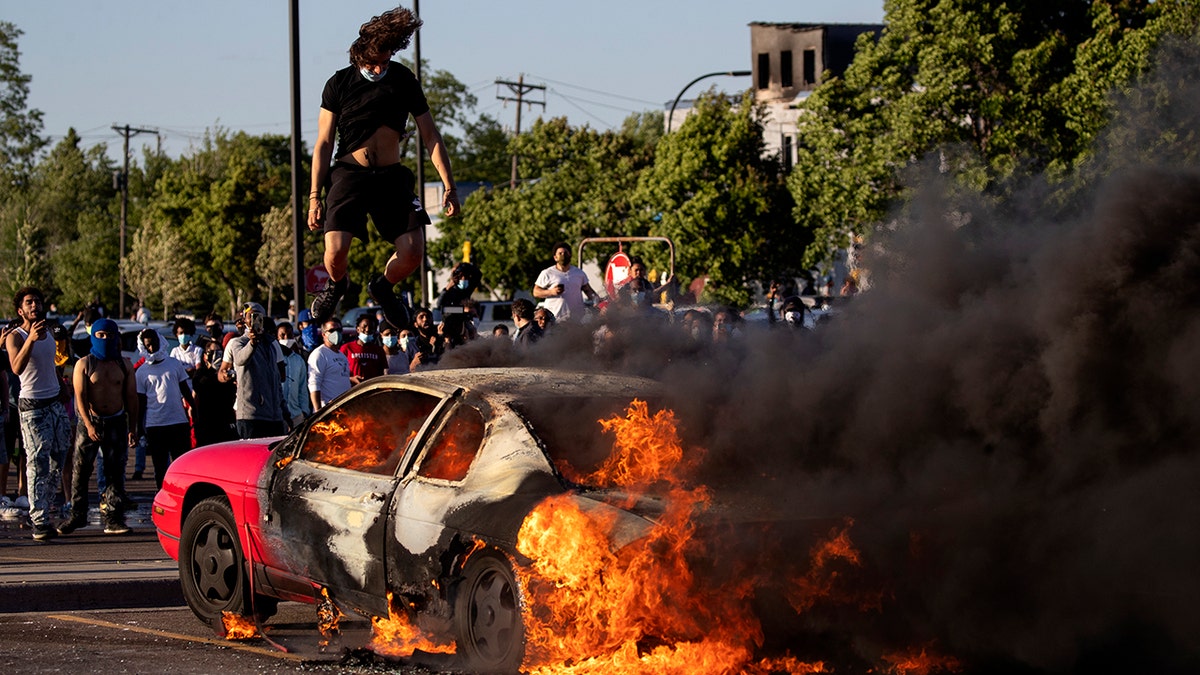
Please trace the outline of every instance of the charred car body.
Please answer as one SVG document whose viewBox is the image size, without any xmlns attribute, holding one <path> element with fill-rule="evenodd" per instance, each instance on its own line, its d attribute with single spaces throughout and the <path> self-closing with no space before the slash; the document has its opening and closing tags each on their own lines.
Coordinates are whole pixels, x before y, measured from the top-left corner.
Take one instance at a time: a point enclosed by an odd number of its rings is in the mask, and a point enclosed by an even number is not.
<svg viewBox="0 0 1200 675">
<path fill-rule="evenodd" d="M 225 443 L 193 450 L 172 464 L 154 503 L 154 520 L 163 549 L 179 561 L 184 597 L 197 617 L 218 627 L 224 612 L 270 616 L 278 599 L 317 603 L 325 591 L 340 608 L 367 616 L 388 616 L 391 603 L 414 610 L 421 627 L 453 637 L 467 665 L 484 670 L 516 670 L 523 654 L 521 591 L 513 572 L 518 532 L 529 510 L 551 495 L 567 495 L 585 509 L 610 511 L 617 522 L 615 548 L 640 537 L 655 515 L 654 499 L 631 505 L 605 492 L 573 484 L 563 473 L 584 474 L 609 452 L 581 420 L 595 420 L 655 392 L 652 381 L 612 375 L 558 373 L 531 369 L 470 369 L 377 378 L 344 394 L 286 437 Z"/>
</svg>

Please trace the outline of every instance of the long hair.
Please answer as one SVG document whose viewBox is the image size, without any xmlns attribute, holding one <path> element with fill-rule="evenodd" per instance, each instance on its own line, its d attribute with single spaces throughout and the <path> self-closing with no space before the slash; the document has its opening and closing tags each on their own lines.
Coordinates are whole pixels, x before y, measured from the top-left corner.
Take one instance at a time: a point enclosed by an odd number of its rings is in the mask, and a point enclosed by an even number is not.
<svg viewBox="0 0 1200 675">
<path fill-rule="evenodd" d="M 388 59 L 395 53 L 404 49 L 409 45 L 412 35 L 421 27 L 423 22 L 407 9 L 400 6 L 374 17 L 360 27 L 359 36 L 349 49 L 350 64 L 361 67 L 370 63 L 377 63 Z"/>
</svg>

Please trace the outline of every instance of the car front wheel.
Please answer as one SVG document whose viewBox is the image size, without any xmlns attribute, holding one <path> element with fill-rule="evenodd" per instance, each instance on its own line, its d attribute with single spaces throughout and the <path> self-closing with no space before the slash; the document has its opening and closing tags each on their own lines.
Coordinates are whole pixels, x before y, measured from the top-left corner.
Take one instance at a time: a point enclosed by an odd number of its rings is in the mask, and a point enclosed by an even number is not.
<svg viewBox="0 0 1200 675">
<path fill-rule="evenodd" d="M 182 589 L 185 601 L 196 616 L 219 632 L 223 630 L 223 613 L 248 614 L 250 596 L 243 554 L 235 520 L 228 500 L 222 496 L 204 499 L 189 513 L 182 528 L 179 556 L 179 565 Z M 276 602 L 272 599 L 259 597 L 256 608 L 260 621 L 273 614 Z"/>
<path fill-rule="evenodd" d="M 502 555 L 494 552 L 478 552 L 469 558 L 463 570 L 463 580 L 458 589 L 455 612 L 458 651 L 469 669 L 476 672 L 503 673 L 516 673 L 520 667 L 524 654 L 524 634 L 519 589 L 510 564 Z"/>
</svg>

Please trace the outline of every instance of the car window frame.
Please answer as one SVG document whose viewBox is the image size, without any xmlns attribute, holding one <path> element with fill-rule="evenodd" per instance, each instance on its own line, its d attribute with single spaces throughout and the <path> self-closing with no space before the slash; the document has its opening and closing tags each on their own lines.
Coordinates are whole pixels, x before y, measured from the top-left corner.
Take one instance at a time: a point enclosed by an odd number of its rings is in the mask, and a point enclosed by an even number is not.
<svg viewBox="0 0 1200 675">
<path fill-rule="evenodd" d="M 481 399 L 469 399 L 465 396 L 455 396 L 455 404 L 440 411 L 441 415 L 435 427 L 422 431 L 427 432 L 420 447 L 412 458 L 411 465 L 403 475 L 403 482 L 419 481 L 431 484 L 447 486 L 461 485 L 470 475 L 471 471 L 490 435 L 494 416 L 491 406 Z M 483 431 L 480 442 L 472 458 L 470 466 L 462 479 L 455 481 L 424 476 L 419 473 L 422 464 L 445 428 L 459 407 L 469 407 L 481 416 Z"/>
<path fill-rule="evenodd" d="M 457 387 L 451 389 L 423 386 L 418 383 L 375 382 L 354 396 L 340 397 L 332 404 L 324 407 L 306 419 L 299 429 L 290 436 L 287 443 L 281 443 L 277 449 L 278 456 L 274 461 L 276 468 L 287 457 L 289 461 L 302 461 L 309 465 L 329 470 L 347 471 L 372 476 L 387 476 L 387 474 L 379 474 L 317 462 L 301 457 L 299 453 L 307 441 L 312 426 L 325 420 L 336 413 L 349 401 L 380 391 L 410 391 L 437 397 L 438 401 L 404 451 L 391 478 L 396 479 L 404 476 L 423 447 L 432 427 L 438 424 L 446 409 L 462 390 Z"/>
</svg>

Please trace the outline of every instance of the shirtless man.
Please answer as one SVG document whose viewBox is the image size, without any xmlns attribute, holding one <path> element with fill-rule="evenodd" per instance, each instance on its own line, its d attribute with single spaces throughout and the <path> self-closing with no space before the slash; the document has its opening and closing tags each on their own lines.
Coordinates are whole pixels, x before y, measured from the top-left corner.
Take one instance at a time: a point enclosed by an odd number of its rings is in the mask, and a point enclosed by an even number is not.
<svg viewBox="0 0 1200 675">
<path fill-rule="evenodd" d="M 92 324 L 91 351 L 75 365 L 72 379 L 77 413 L 79 421 L 71 490 L 71 517 L 57 528 L 60 534 L 66 535 L 87 524 L 88 498 L 88 484 L 98 455 L 106 486 L 100 499 L 106 534 L 122 534 L 130 531 L 125 522 L 124 511 L 128 499 L 124 487 L 124 475 L 129 447 L 136 445 L 137 437 L 134 429 L 138 415 L 138 400 L 132 363 L 122 355 L 119 328 L 111 319 L 101 319 Z"/>
<path fill-rule="evenodd" d="M 312 321 L 321 326 L 330 319 L 348 287 L 347 258 L 353 238 L 367 239 L 366 224 L 368 213 L 382 238 L 394 244 L 395 250 L 382 273 L 367 283 L 368 292 L 383 309 L 388 322 L 400 330 L 411 325 L 408 310 L 394 293 L 394 286 L 415 271 L 424 255 L 424 228 L 430 221 L 417 196 L 414 172 L 400 164 L 400 145 L 410 113 L 444 185 L 443 206 L 447 217 L 458 215 L 460 208 L 446 147 L 434 121 L 420 83 L 409 69 L 390 58 L 406 47 L 422 23 L 410 10 L 399 7 L 375 17 L 360 27 L 359 36 L 349 49 L 351 66 L 338 71 L 327 81 L 323 92 L 312 164 L 308 224 L 310 230 L 324 229 L 324 264 L 330 279 L 326 289 L 316 296 L 311 307 Z M 328 187 L 325 205 L 320 198 L 322 189 Z M 335 135 L 339 142 L 333 167 Z"/>
</svg>

